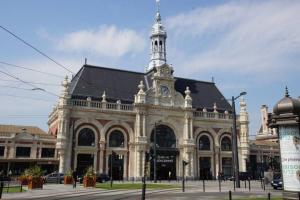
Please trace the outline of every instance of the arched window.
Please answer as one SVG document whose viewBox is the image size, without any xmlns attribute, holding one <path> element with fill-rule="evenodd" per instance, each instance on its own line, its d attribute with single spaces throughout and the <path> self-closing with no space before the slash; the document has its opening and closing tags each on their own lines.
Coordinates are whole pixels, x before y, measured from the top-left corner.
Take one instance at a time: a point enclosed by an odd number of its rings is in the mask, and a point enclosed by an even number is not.
<svg viewBox="0 0 300 200">
<path fill-rule="evenodd" d="M 162 41 L 160 39 L 159 44 L 159 51 L 162 51 Z"/>
<path fill-rule="evenodd" d="M 118 130 L 114 130 L 113 133 L 112 131 L 109 137 L 109 147 L 124 147 L 124 136 L 122 132 Z"/>
<path fill-rule="evenodd" d="M 158 125 L 157 127 L 156 125 L 156 130 L 153 130 L 151 136 L 151 141 L 153 144 L 154 140 L 154 135 L 156 131 L 156 143 L 158 148 L 176 148 L 176 139 L 175 135 L 173 131 L 170 127 L 163 125 Z"/>
<path fill-rule="evenodd" d="M 154 50 L 157 50 L 158 48 L 158 42 L 156 40 L 154 43 Z"/>
<path fill-rule="evenodd" d="M 199 142 L 199 150 L 210 150 L 210 141 L 207 135 L 204 135 L 200 137 Z"/>
<path fill-rule="evenodd" d="M 229 137 L 223 137 L 223 138 L 221 142 L 221 150 L 224 151 L 231 151 L 232 150 L 231 141 Z"/>
<path fill-rule="evenodd" d="M 80 131 L 78 135 L 78 146 L 95 146 L 95 135 L 93 131 L 94 130 L 92 130 L 88 128 L 85 128 L 81 130 Z"/>
</svg>

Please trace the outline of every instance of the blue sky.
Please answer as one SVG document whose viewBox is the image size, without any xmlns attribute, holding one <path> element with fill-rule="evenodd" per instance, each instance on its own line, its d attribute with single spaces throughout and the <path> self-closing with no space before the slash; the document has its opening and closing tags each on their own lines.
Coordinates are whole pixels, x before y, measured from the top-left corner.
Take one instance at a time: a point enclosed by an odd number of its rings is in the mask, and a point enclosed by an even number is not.
<svg viewBox="0 0 300 200">
<path fill-rule="evenodd" d="M 250 117 L 250 134 L 255 135 L 260 125 L 260 108 L 261 104 L 267 104 L 270 112 L 275 103 L 284 96 L 284 86 L 288 86 L 291 96 L 296 97 L 300 96 L 299 80 L 300 66 L 300 1 L 293 0 L 251 1 L 227 1 L 187 0 L 161 0 L 160 7 L 163 23 L 166 27 L 168 35 L 167 44 L 167 55 L 168 63 L 172 64 L 175 70 L 175 76 L 181 76 L 194 79 L 210 81 L 213 76 L 216 84 L 225 96 L 229 98 L 233 95 L 237 95 L 242 91 L 247 91 L 246 100 Z M 156 9 L 155 0 L 98 0 L 78 1 L 46 0 L 42 1 L 34 0 L 21 1 L 11 0 L 1 0 L 0 25 L 7 28 L 75 72 L 79 70 L 87 57 L 89 64 L 143 72 L 149 61 L 149 33 L 154 20 Z M 32 91 L 30 86 L 17 82 L 3 74 L 0 74 L 0 90 L 1 102 L 0 124 L 12 124 L 35 125 L 47 130 L 47 117 L 58 98 L 40 91 Z M 0 29 L 0 61 L 18 65 L 52 73 L 61 77 L 50 76 L 0 64 L 0 69 L 16 76 L 54 93 L 59 94 L 62 77 L 68 73 Z"/>
</svg>

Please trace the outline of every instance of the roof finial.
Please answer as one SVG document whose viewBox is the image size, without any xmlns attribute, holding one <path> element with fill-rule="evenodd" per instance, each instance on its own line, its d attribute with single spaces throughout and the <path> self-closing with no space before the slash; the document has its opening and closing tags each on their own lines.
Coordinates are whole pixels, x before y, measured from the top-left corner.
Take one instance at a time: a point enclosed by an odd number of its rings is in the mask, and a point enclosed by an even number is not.
<svg viewBox="0 0 300 200">
<path fill-rule="evenodd" d="M 160 9 L 160 0 L 156 0 L 157 8 L 157 13 L 159 13 Z"/>
<path fill-rule="evenodd" d="M 156 0 L 157 6 L 156 20 L 158 22 L 162 21 L 161 20 L 160 11 L 160 0 Z"/>
<path fill-rule="evenodd" d="M 289 97 L 288 87 L 286 85 L 285 92 L 285 97 Z"/>
</svg>

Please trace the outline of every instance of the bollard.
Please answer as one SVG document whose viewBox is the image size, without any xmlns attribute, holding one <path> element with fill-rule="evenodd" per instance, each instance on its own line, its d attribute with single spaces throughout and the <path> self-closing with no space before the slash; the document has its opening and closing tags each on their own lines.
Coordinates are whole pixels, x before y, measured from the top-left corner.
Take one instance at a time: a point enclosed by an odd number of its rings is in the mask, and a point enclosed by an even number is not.
<svg viewBox="0 0 300 200">
<path fill-rule="evenodd" d="M 235 179 L 233 179 L 234 190 L 234 192 L 236 187 L 235 183 Z"/>
<path fill-rule="evenodd" d="M 232 194 L 230 189 L 229 194 L 229 200 L 232 200 Z"/>
<path fill-rule="evenodd" d="M 144 176 L 142 179 L 143 186 L 142 184 L 142 193 L 141 200 L 145 200 L 146 186 L 146 181 Z"/>
<path fill-rule="evenodd" d="M 182 183 L 182 192 L 185 192 L 185 180 L 183 176 Z"/>
<path fill-rule="evenodd" d="M 246 185 L 246 178 L 244 182 L 245 184 L 245 190 L 247 186 Z"/>
<path fill-rule="evenodd" d="M 268 200 L 271 200 L 271 195 L 272 194 L 268 193 Z"/>
<path fill-rule="evenodd" d="M 250 181 L 252 180 L 248 179 L 249 192 L 251 190 L 251 186 Z"/>
<path fill-rule="evenodd" d="M 205 180 L 203 178 L 203 192 L 205 192 Z"/>
<path fill-rule="evenodd" d="M 0 189 L 0 198 L 1 200 L 2 196 L 4 184 L 5 183 L 1 182 Z"/>
<path fill-rule="evenodd" d="M 221 192 L 221 180 L 219 178 L 219 192 Z"/>
</svg>

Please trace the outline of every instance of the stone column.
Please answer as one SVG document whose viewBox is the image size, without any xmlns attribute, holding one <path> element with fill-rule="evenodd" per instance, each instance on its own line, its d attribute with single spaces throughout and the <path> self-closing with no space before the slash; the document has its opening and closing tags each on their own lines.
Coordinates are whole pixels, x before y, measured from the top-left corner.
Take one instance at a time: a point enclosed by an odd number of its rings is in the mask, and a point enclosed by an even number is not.
<svg viewBox="0 0 300 200">
<path fill-rule="evenodd" d="M 65 172 L 65 151 L 60 151 L 59 154 L 59 172 Z"/>
<path fill-rule="evenodd" d="M 300 122 L 299 120 L 300 116 L 300 102 L 298 99 L 294 99 L 289 96 L 287 89 L 286 90 L 286 96 L 282 99 L 274 106 L 271 127 L 279 128 L 278 129 L 280 148 L 281 160 L 283 184 L 284 189 L 283 194 L 283 199 L 285 200 L 298 199 L 300 191 L 300 130 L 299 132 Z"/>
</svg>

